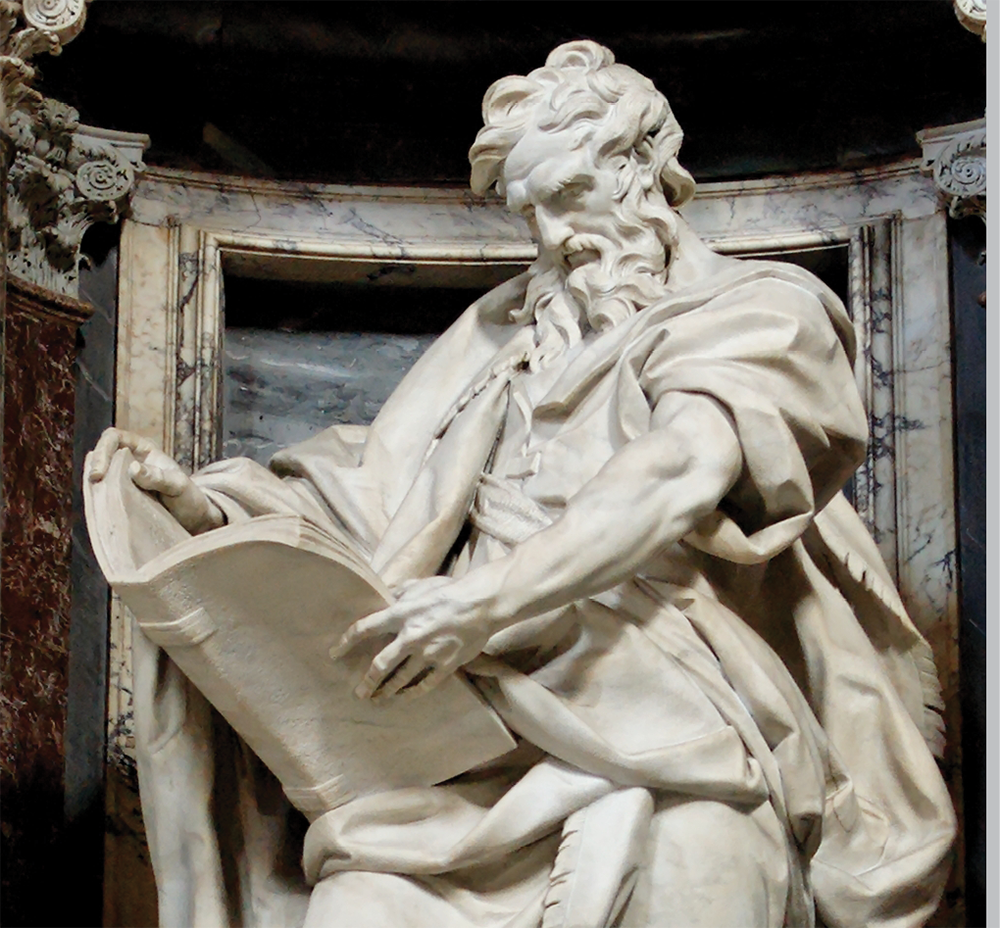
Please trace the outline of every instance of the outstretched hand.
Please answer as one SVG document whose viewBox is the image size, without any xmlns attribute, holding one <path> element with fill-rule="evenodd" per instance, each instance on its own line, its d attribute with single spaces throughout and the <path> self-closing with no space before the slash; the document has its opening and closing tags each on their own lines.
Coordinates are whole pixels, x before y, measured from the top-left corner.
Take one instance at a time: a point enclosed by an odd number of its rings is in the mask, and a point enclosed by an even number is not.
<svg viewBox="0 0 1000 928">
<path fill-rule="evenodd" d="M 407 583 L 398 600 L 387 608 L 357 621 L 345 633 L 340 642 L 331 652 L 331 657 L 338 658 L 346 654 L 362 641 L 392 633 L 396 638 L 376 655 L 355 693 L 359 697 L 380 701 L 402 694 L 407 696 L 425 693 L 435 688 L 450 674 L 479 655 L 496 629 L 490 618 L 486 599 L 472 592 L 475 585 L 445 577 L 432 577 Z"/>
<path fill-rule="evenodd" d="M 112 457 L 120 448 L 129 448 L 135 459 L 129 469 L 129 475 L 134 483 L 141 488 L 158 495 L 162 504 L 187 531 L 196 534 L 225 524 L 225 517 L 219 509 L 194 483 L 175 461 L 155 446 L 149 439 L 130 432 L 109 427 L 102 435 L 93 453 L 90 475 L 90 482 L 98 482 L 106 476 Z"/>
</svg>

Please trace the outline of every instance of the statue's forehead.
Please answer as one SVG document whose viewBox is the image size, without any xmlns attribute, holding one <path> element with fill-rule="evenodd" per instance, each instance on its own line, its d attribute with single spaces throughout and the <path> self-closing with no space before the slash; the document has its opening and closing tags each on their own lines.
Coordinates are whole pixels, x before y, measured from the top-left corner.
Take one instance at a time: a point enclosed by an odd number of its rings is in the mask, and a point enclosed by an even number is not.
<svg viewBox="0 0 1000 928">
<path fill-rule="evenodd" d="M 546 175 L 575 170 L 586 164 L 593 166 L 594 162 L 590 148 L 590 143 L 594 133 L 594 126 L 578 125 L 554 132 L 543 131 L 531 125 L 521 138 L 513 147 L 505 160 L 503 172 L 505 182 L 508 187 L 512 184 L 524 184 L 531 176 L 533 181 Z"/>
</svg>

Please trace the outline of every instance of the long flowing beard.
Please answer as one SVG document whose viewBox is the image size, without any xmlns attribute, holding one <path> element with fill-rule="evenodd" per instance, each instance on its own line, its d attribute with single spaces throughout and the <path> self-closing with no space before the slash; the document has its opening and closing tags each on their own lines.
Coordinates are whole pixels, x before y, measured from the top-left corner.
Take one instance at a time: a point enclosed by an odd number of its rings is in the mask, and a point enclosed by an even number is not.
<svg viewBox="0 0 1000 928">
<path fill-rule="evenodd" d="M 658 205 L 650 201 L 634 181 L 613 218 L 615 239 L 583 233 L 569 240 L 568 248 L 595 252 L 599 258 L 571 271 L 566 279 L 566 288 L 583 309 L 590 326 L 599 333 L 612 328 L 663 296 L 670 261 L 675 249 L 678 235 L 676 217 L 666 204 Z"/>
<path fill-rule="evenodd" d="M 523 308 L 512 314 L 513 322 L 525 322 L 532 318 L 535 323 L 535 346 L 529 356 L 529 369 L 535 372 L 579 342 L 584 335 L 583 322 L 585 317 L 580 306 L 567 291 L 565 277 L 561 269 L 552 265 L 544 258 L 540 258 L 532 268 L 532 277 L 528 285 Z"/>
<path fill-rule="evenodd" d="M 529 358 L 529 368 L 536 371 L 579 342 L 588 328 L 601 333 L 623 322 L 638 311 L 662 298 L 670 262 L 677 242 L 677 221 L 669 205 L 652 202 L 634 180 L 612 219 L 615 238 L 584 233 L 575 236 L 566 243 L 569 251 L 592 252 L 598 257 L 568 272 L 542 255 L 535 263 L 522 308 L 511 315 L 514 321 L 522 322 L 535 321 L 535 347 Z"/>
</svg>

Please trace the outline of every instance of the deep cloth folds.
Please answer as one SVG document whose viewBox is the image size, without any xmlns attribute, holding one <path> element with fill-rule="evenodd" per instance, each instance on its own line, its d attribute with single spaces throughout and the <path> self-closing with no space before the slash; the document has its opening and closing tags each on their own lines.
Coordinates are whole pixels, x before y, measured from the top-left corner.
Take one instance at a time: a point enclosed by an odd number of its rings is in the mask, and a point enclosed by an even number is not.
<svg viewBox="0 0 1000 928">
<path fill-rule="evenodd" d="M 480 299 L 418 362 L 369 429 L 337 426 L 275 456 L 270 471 L 245 460 L 219 462 L 195 477 L 231 520 L 288 511 L 347 530 L 391 581 L 438 573 L 476 502 L 483 477 L 523 495 L 522 534 L 557 519 L 562 509 L 614 453 L 649 430 L 652 411 L 671 392 L 706 394 L 727 412 L 739 438 L 744 468 L 734 488 L 698 530 L 652 560 L 633 581 L 502 634 L 468 671 L 487 699 L 536 754 L 470 780 L 357 801 L 316 820 L 304 840 L 304 865 L 310 882 L 343 872 L 407 874 L 444 899 L 465 899 L 481 925 L 540 924 L 548 898 L 573 907 L 555 888 L 558 834 L 573 815 L 610 795 L 686 795 L 749 810 L 769 802 L 785 831 L 789 878 L 786 906 L 776 924 L 812 924 L 814 905 L 825 925 L 919 925 L 931 914 L 942 885 L 955 819 L 928 745 L 940 747 L 939 698 L 927 643 L 913 627 L 862 523 L 839 492 L 865 451 L 866 419 L 853 379 L 853 328 L 837 298 L 812 276 L 786 265 L 742 261 L 739 267 L 650 307 L 593 341 L 571 361 L 532 412 L 547 436 L 532 461 L 491 459 L 498 436 L 513 425 L 512 396 L 532 329 L 511 319 L 524 298 L 524 274 Z M 157 676 L 152 655 L 136 671 L 140 775 L 165 924 L 231 923 L 211 802 L 208 714 L 178 676 Z M 246 857 L 257 857 L 256 889 L 243 889 L 243 922 L 261 925 L 308 888 L 260 862 L 270 851 L 246 846 Z M 484 516 L 454 570 L 502 555 L 522 536 L 510 518 L 506 535 Z M 500 890 L 490 866 L 518 849 L 524 874 Z M 162 783 L 191 780 L 183 814 L 158 808 L 167 798 Z M 244 822 L 262 819 L 260 802 L 243 799 Z M 195 834 L 207 860 L 197 867 L 186 849 Z M 639 822 L 652 801 L 629 799 Z M 632 824 L 621 858 L 644 829 Z"/>
</svg>

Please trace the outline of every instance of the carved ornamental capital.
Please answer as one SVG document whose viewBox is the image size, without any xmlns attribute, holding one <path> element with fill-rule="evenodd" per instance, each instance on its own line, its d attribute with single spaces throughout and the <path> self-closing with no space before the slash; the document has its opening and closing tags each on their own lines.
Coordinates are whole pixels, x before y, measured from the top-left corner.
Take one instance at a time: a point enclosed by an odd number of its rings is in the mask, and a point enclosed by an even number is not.
<svg viewBox="0 0 1000 928">
<path fill-rule="evenodd" d="M 963 26 L 969 31 L 981 37 L 982 41 L 986 42 L 986 19 L 987 15 L 986 0 L 953 0 L 955 14 Z"/>
<path fill-rule="evenodd" d="M 141 152 L 149 143 L 148 137 L 132 133 L 114 133 L 79 124 L 75 109 L 47 97 L 30 125 L 23 126 L 8 174 L 7 266 L 10 273 L 60 293 L 76 296 L 81 243 L 86 230 L 96 222 L 116 222 L 127 206 L 137 170 L 142 170 Z"/>
<path fill-rule="evenodd" d="M 77 296 L 81 241 L 87 228 L 97 221 L 116 222 L 126 206 L 149 137 L 137 134 L 112 132 L 80 125 L 78 112 L 72 107 L 42 95 L 32 85 L 37 73 L 29 60 L 39 53 L 61 54 L 62 46 L 76 37 L 83 28 L 88 0 L 0 0 L 0 129 L 7 188 L 7 222 L 5 230 L 8 272 L 58 293 Z"/>
<path fill-rule="evenodd" d="M 44 98 L 32 85 L 37 73 L 30 61 L 37 55 L 43 53 L 59 55 L 63 47 L 80 33 L 84 25 L 88 0 L 0 0 L 0 134 L 4 136 L 5 150 L 10 141 L 16 142 L 18 114 L 31 114 L 41 106 Z"/>
<path fill-rule="evenodd" d="M 986 119 L 924 130 L 916 134 L 923 150 L 922 171 L 933 175 L 936 185 L 948 202 L 950 215 L 954 218 L 977 215 L 985 221 L 987 188 L 986 167 Z"/>
</svg>

